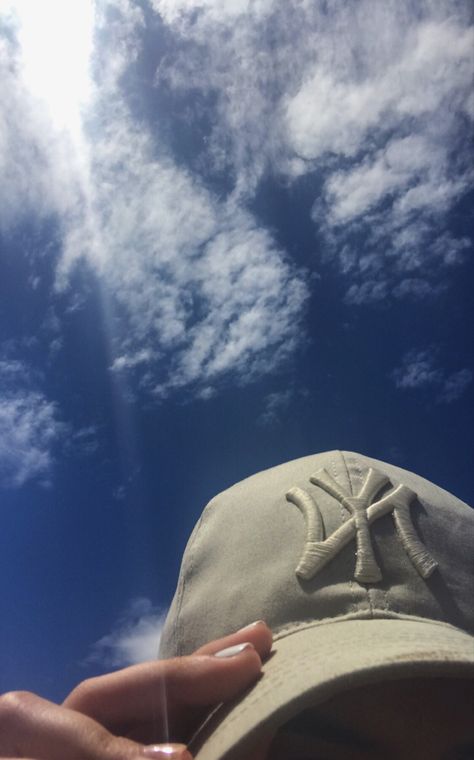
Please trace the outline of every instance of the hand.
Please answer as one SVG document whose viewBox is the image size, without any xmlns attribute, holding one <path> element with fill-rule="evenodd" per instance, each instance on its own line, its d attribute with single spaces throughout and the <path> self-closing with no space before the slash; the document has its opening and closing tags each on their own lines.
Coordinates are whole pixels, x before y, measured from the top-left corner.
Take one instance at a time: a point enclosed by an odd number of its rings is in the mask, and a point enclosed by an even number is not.
<svg viewBox="0 0 474 760">
<path fill-rule="evenodd" d="M 142 742 L 177 741 L 187 742 L 211 708 L 218 703 L 229 701 L 258 679 L 261 669 L 261 661 L 270 653 L 272 642 L 271 630 L 263 623 L 258 622 L 226 637 L 210 642 L 189 656 L 148 662 L 84 681 L 72 691 L 63 704 L 94 719 L 116 736 L 125 736 Z M 234 656 L 216 657 L 216 653 L 246 642 L 252 645 Z"/>
<path fill-rule="evenodd" d="M 142 745 L 128 739 L 114 736 L 92 719 L 73 710 L 59 706 L 34 694 L 26 692 L 13 692 L 0 696 L 0 760 L 7 758 L 37 760 L 103 760 L 138 760 L 145 757 Z M 189 752 L 175 755 L 164 754 L 160 757 L 175 757 L 181 760 L 190 760 Z M 158 760 L 161 754 L 157 753 L 153 756 Z"/>
<path fill-rule="evenodd" d="M 174 755 L 157 745 L 147 748 L 141 742 L 166 742 L 170 736 L 186 740 L 198 726 L 212 705 L 234 698 L 258 678 L 262 660 L 271 650 L 271 632 L 262 622 L 221 639 L 208 643 L 190 656 L 141 664 L 110 674 L 85 681 L 73 690 L 61 707 L 28 692 L 13 692 L 0 697 L 0 759 L 47 760 L 133 760 L 146 757 L 192 760 L 184 745 L 176 746 Z M 231 657 L 215 656 L 219 651 L 248 641 L 250 645 Z"/>
</svg>

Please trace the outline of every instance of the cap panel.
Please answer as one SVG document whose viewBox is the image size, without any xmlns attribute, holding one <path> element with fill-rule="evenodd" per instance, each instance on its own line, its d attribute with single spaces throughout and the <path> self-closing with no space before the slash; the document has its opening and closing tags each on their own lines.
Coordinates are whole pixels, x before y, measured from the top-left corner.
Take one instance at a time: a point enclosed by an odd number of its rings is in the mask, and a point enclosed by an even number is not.
<svg viewBox="0 0 474 760">
<path fill-rule="evenodd" d="M 400 538 L 390 513 L 373 524 L 372 533 L 378 556 L 382 556 L 386 572 L 381 584 L 376 584 L 369 592 L 377 607 L 381 609 L 388 603 L 389 607 L 397 612 L 444 620 L 474 633 L 474 609 L 471 592 L 474 574 L 474 554 L 472 547 L 474 536 L 474 510 L 456 497 L 418 475 L 389 464 L 350 452 L 342 452 L 349 470 L 373 467 L 386 473 L 393 485 L 403 484 L 417 494 L 410 507 L 410 514 L 416 535 L 440 566 L 430 577 L 424 579 L 416 572 L 401 545 Z M 385 600 L 380 595 L 381 591 L 385 591 Z"/>
<path fill-rule="evenodd" d="M 352 582 L 354 549 L 346 546 L 341 553 L 340 561 L 331 565 L 309 584 L 302 583 L 295 573 L 304 544 L 306 527 L 303 515 L 285 498 L 289 488 L 306 481 L 308 472 L 331 459 L 330 455 L 309 458 L 307 465 L 300 460 L 253 476 L 216 497 L 205 510 L 202 521 L 191 545 L 187 548 L 183 568 L 184 581 L 179 623 L 183 644 L 180 653 L 189 653 L 210 639 L 221 636 L 254 620 L 264 618 L 273 629 L 309 617 L 319 619 L 363 609 L 370 613 L 366 589 Z M 320 506 L 323 511 L 326 531 L 331 534 L 350 517 L 329 495 L 322 493 Z M 349 482 L 339 475 L 345 486 Z"/>
<path fill-rule="evenodd" d="M 177 593 L 162 636 L 161 655 L 166 656 L 189 653 L 207 641 L 225 634 L 262 617 L 276 630 L 293 622 L 362 613 L 369 617 L 375 614 L 409 614 L 447 621 L 472 630 L 474 620 L 470 596 L 466 593 L 473 571 L 469 541 L 473 534 L 474 512 L 455 497 L 416 475 L 370 458 L 348 452 L 330 452 L 300 459 L 252 476 L 219 495 L 208 506 L 186 549 Z M 309 478 L 324 469 L 340 489 L 352 497 L 360 492 L 371 466 L 391 479 L 372 501 L 377 501 L 401 483 L 418 494 L 410 503 L 408 512 L 416 540 L 434 556 L 440 567 L 428 578 L 423 578 L 414 566 L 402 543 L 391 508 L 369 526 L 369 539 L 382 579 L 374 583 L 361 583 L 354 578 L 357 556 L 356 534 L 309 580 L 303 580 L 295 574 L 305 546 L 308 526 L 300 509 L 287 499 L 287 493 L 294 487 L 303 490 L 320 513 L 325 539 L 332 537 L 353 519 L 347 507 Z"/>
<path fill-rule="evenodd" d="M 188 540 L 183 556 L 176 591 L 174 595 L 160 636 L 159 655 L 162 658 L 171 658 L 182 654 L 182 645 L 180 639 L 181 632 L 180 617 L 181 607 L 186 580 L 189 574 L 188 567 L 191 561 L 194 541 L 199 530 L 204 517 L 204 512 L 194 527 L 194 528 Z"/>
<path fill-rule="evenodd" d="M 193 746 L 197 760 L 232 760 L 245 756 L 249 740 L 265 726 L 279 725 L 302 709 L 357 685 L 394 678 L 441 675 L 474 678 L 474 640 L 463 629 L 474 631 L 474 611 L 472 607 L 474 512 L 452 495 L 412 473 L 352 452 L 330 452 L 293 461 L 256 475 L 225 491 L 208 505 L 185 550 L 178 589 L 164 629 L 161 651 L 164 656 L 190 652 L 205 642 L 232 631 L 256 619 L 265 618 L 276 634 L 274 654 L 264 665 L 264 677 L 242 698 L 218 711 Z"/>
</svg>

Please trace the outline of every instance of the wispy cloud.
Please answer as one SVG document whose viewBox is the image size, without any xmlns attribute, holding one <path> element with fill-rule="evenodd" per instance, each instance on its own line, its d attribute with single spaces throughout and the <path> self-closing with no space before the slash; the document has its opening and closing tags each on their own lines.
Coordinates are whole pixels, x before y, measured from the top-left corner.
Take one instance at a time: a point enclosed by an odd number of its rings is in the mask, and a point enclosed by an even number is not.
<svg viewBox="0 0 474 760">
<path fill-rule="evenodd" d="M 90 456 L 96 454 L 100 446 L 100 431 L 98 425 L 87 425 L 74 431 L 70 430 L 68 440 L 68 447 L 75 455 Z"/>
<path fill-rule="evenodd" d="M 142 63 L 147 16 L 143 6 L 127 0 L 102 0 L 92 9 L 90 0 L 77 31 L 67 22 L 44 77 L 31 75 L 35 58 L 31 24 L 10 11 L 0 46 L 0 95 L 6 107 L 0 154 L 4 183 L 0 191 L 0 225 L 7 229 L 25 213 L 56 217 L 62 250 L 57 269 L 57 289 L 70 288 L 72 271 L 80 260 L 88 264 L 101 282 L 113 371 L 131 373 L 136 382 L 160 399 L 179 389 L 196 396 L 212 395 L 222 382 L 245 383 L 273 371 L 291 357 L 301 337 L 309 284 L 268 229 L 250 209 L 262 179 L 271 174 L 291 185 L 305 175 L 316 180 L 311 216 L 323 242 L 317 255 L 333 262 L 347 282 L 345 301 L 354 305 L 388 299 L 433 297 L 448 285 L 451 268 L 464 262 L 471 240 L 448 233 L 445 220 L 474 182 L 467 158 L 469 129 L 474 116 L 471 82 L 474 35 L 467 2 L 374 2 L 332 4 L 281 0 L 218 2 L 214 0 L 149 0 L 147 9 L 166 41 L 149 94 L 167 100 L 156 123 L 138 114 L 130 84 Z M 192 119 L 199 146 L 190 158 L 176 154 L 171 139 L 174 109 Z M 73 102 L 59 72 L 63 64 L 79 85 Z M 43 22 L 51 21 L 52 3 L 42 3 Z M 211 190 L 224 175 L 226 191 Z"/>
<path fill-rule="evenodd" d="M 130 113 L 122 77 L 139 54 L 145 16 L 138 6 L 125 0 L 98 4 L 95 31 L 97 45 L 94 61 L 96 77 L 86 111 L 87 117 L 80 132 L 58 133 L 54 141 L 36 148 L 41 159 L 28 168 L 28 183 L 37 190 L 31 202 L 41 212 L 42 204 L 58 214 L 62 228 L 63 250 L 58 269 L 57 288 L 67 288 L 71 271 L 79 260 L 86 260 L 102 282 L 114 370 L 132 372 L 140 383 L 159 398 L 179 388 L 189 388 L 197 394 L 212 392 L 213 383 L 231 377 L 234 382 L 246 382 L 271 371 L 290 356 L 298 341 L 307 290 L 305 283 L 269 231 L 260 227 L 251 213 L 231 200 L 216 197 L 186 167 L 178 166 L 164 144 Z M 9 93 L 18 99 L 18 121 L 23 123 L 33 96 L 21 79 L 21 67 L 10 75 Z M 25 166 L 22 139 L 11 126 L 9 154 L 14 167 Z M 47 124 L 40 123 L 23 139 L 30 147 L 48 132 Z M 25 183 L 12 176 L 18 197 L 15 205 L 21 208 Z M 66 169 L 61 160 L 69 150 L 72 160 Z M 20 46 L 15 52 L 20 63 L 25 59 Z M 64 183 L 69 189 L 67 193 L 60 191 Z"/>
<path fill-rule="evenodd" d="M 256 421 L 263 426 L 274 426 L 280 424 L 283 416 L 290 407 L 294 409 L 296 404 L 307 399 L 309 395 L 309 391 L 304 388 L 295 388 L 293 384 L 282 390 L 270 393 L 264 398 L 262 411 Z"/>
<path fill-rule="evenodd" d="M 273 425 L 279 422 L 281 412 L 288 408 L 294 393 L 289 389 L 281 391 L 279 391 L 269 394 L 264 401 L 264 408 L 258 418 L 259 424 L 266 426 Z"/>
<path fill-rule="evenodd" d="M 453 373 L 445 378 L 443 385 L 440 392 L 439 400 L 445 403 L 450 403 L 460 398 L 471 383 L 473 379 L 473 372 L 470 370 L 465 368 Z"/>
<path fill-rule="evenodd" d="M 410 351 L 405 355 L 401 366 L 393 371 L 393 377 L 397 388 L 404 389 L 413 389 L 436 384 L 441 382 L 442 376 L 441 370 L 435 367 L 435 359 L 432 350 L 414 350 Z"/>
<path fill-rule="evenodd" d="M 77 202 L 79 195 L 77 175 L 80 158 L 77 153 L 72 136 L 59 116 L 61 108 L 65 108 L 76 83 L 71 80 L 75 72 L 68 54 L 68 45 L 63 45 L 65 31 L 77 40 L 79 35 L 81 10 L 86 17 L 90 2 L 85 0 L 82 9 L 70 4 L 69 12 L 49 0 L 40 5 L 6 0 L 0 9 L 0 101 L 2 105 L 2 117 L 0 137 L 0 173 L 2 177 L 0 188 L 0 228 L 7 231 L 31 215 L 37 218 L 47 218 L 56 213 L 63 216 Z M 55 24 L 61 24 L 61 34 L 54 35 L 48 34 L 48 45 L 44 44 L 44 26 L 53 10 L 62 18 L 55 17 Z M 69 53 L 75 50 L 74 40 L 69 47 Z"/>
<path fill-rule="evenodd" d="M 18 488 L 30 481 L 48 484 L 54 464 L 54 448 L 65 432 L 65 424 L 61 421 L 57 404 L 47 398 L 36 386 L 36 380 L 31 370 L 25 363 L 15 360 L 4 359 L 0 361 L 0 481 L 4 487 Z"/>
<path fill-rule="evenodd" d="M 107 667 L 122 667 L 157 658 L 161 632 L 167 612 L 155 608 L 149 599 L 140 597 L 131 601 L 127 608 L 117 621 L 112 631 L 103 637 L 92 646 L 87 662 L 98 662 Z"/>
<path fill-rule="evenodd" d="M 474 375 L 471 370 L 466 368 L 450 373 L 438 365 L 436 353 L 433 349 L 410 350 L 404 357 L 401 365 L 393 371 L 392 378 L 397 388 L 404 390 L 417 390 L 430 388 L 436 391 L 436 400 L 440 403 L 451 403 L 459 399 L 471 383 Z"/>
<path fill-rule="evenodd" d="M 219 13 L 214 2 L 199 0 L 153 0 L 153 5 L 180 42 L 179 48 L 160 63 L 157 80 L 175 90 L 212 93 L 216 101 L 203 166 L 232 173 L 236 196 L 251 196 L 265 173 L 284 174 L 290 182 L 306 174 L 316 175 L 322 188 L 313 206 L 313 220 L 326 239 L 325 255 L 331 257 L 349 281 L 346 301 L 356 304 L 384 299 L 390 296 L 420 298 L 436 295 L 450 271 L 445 268 L 463 260 L 448 253 L 466 243 L 446 239 L 446 216 L 474 183 L 469 158 L 469 124 L 474 118 L 472 88 L 474 33 L 468 2 L 413 3 L 406 1 L 380 3 L 368 1 L 327 5 L 319 2 L 234 2 Z"/>
</svg>

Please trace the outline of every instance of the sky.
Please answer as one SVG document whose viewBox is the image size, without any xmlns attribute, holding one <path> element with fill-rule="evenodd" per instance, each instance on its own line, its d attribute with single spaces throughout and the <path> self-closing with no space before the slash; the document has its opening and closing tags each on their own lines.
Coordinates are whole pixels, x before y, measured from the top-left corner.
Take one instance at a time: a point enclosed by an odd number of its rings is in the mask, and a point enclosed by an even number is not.
<svg viewBox="0 0 474 760">
<path fill-rule="evenodd" d="M 474 20 L 470 0 L 41 0 L 0 0 L 0 691 L 25 688 L 57 701 L 85 677 L 156 656 L 161 626 L 175 589 L 182 551 L 196 520 L 210 497 L 252 473 L 298 457 L 335 448 L 356 451 L 410 469 L 474 504 L 473 226 L 474 170 L 472 161 Z"/>
</svg>

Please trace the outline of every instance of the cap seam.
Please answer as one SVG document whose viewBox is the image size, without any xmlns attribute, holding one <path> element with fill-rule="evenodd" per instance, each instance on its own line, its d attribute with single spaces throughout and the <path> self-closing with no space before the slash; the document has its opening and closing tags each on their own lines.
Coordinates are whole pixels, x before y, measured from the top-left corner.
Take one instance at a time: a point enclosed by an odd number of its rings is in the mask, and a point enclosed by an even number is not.
<svg viewBox="0 0 474 760">
<path fill-rule="evenodd" d="M 356 612 L 358 604 L 355 593 L 353 581 L 351 577 L 349 577 L 349 589 L 351 597 L 351 605 L 354 612 Z M 338 462 L 336 461 L 336 457 L 330 457 L 330 466 L 332 470 L 332 474 L 336 481 L 339 473 L 338 468 Z M 350 486 L 350 481 L 344 457 L 344 452 L 340 450 L 336 450 L 334 453 L 339 456 L 346 471 L 348 478 L 349 484 Z M 345 514 L 342 502 L 339 506 L 339 511 L 341 522 L 341 526 L 345 521 Z"/>
<path fill-rule="evenodd" d="M 351 453 L 340 450 L 339 452 L 347 477 L 351 494 L 354 495 L 354 485 L 352 481 L 349 467 L 346 458 L 345 454 L 351 455 Z M 364 584 L 358 583 L 358 586 L 365 591 L 365 598 L 368 605 L 368 612 L 370 617 L 373 617 L 373 613 L 374 607 L 371 600 L 370 591 Z M 355 612 L 357 611 L 357 607 L 360 602 L 355 598 L 354 583 L 351 577 L 350 586 L 351 595 L 353 595 L 353 607 Z M 362 480 L 362 470 L 355 459 L 355 465 L 358 469 L 360 479 Z M 343 512 L 343 507 L 341 503 L 341 512 Z"/>
<path fill-rule="evenodd" d="M 299 631 L 320 626 L 346 622 L 352 620 L 392 620 L 409 621 L 413 622 L 439 626 L 462 632 L 472 636 L 471 631 L 441 620 L 393 612 L 391 613 L 384 610 L 377 609 L 368 614 L 368 611 L 360 611 L 357 613 L 350 613 L 343 616 L 323 618 L 323 619 L 314 618 L 273 630 L 273 641 L 276 642 Z"/>
<path fill-rule="evenodd" d="M 176 643 L 176 651 L 177 657 L 181 655 L 184 648 L 182 638 L 182 633 L 184 626 L 179 625 L 185 590 L 188 578 L 192 577 L 194 568 L 195 548 L 196 541 L 209 508 L 214 500 L 211 500 L 204 509 L 200 517 L 190 538 L 190 542 L 188 548 L 188 554 L 189 558 L 187 572 L 183 572 L 181 575 L 178 593 L 177 610 L 175 617 L 174 632 Z"/>
</svg>

